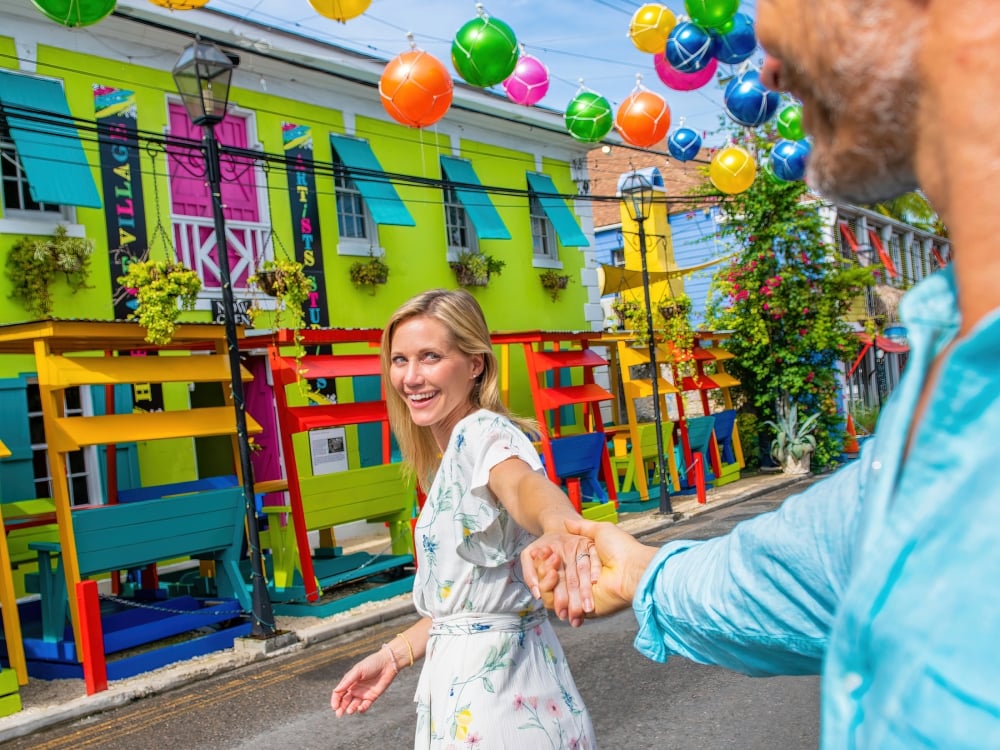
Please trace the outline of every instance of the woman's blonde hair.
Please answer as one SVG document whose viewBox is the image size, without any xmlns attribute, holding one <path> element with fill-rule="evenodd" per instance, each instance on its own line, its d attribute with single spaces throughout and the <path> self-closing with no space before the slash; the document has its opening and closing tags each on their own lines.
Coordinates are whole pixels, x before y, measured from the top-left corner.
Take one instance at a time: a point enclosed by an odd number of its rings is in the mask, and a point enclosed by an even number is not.
<svg viewBox="0 0 1000 750">
<path fill-rule="evenodd" d="M 499 386 L 499 365 L 492 346 L 490 334 L 482 309 L 473 296 L 464 290 L 433 289 L 413 297 L 395 311 L 382 333 L 380 357 L 389 421 L 408 471 L 413 473 L 423 488 L 428 489 L 440 462 L 440 450 L 429 427 L 418 426 L 412 421 L 406 401 L 391 385 L 390 375 L 393 335 L 400 324 L 417 317 L 431 318 L 443 324 L 448 331 L 453 345 L 465 355 L 482 355 L 484 366 L 470 394 L 470 406 L 489 410 L 508 417 L 528 433 L 537 433 L 537 425 L 533 420 L 520 418 L 512 414 L 501 400 Z"/>
</svg>

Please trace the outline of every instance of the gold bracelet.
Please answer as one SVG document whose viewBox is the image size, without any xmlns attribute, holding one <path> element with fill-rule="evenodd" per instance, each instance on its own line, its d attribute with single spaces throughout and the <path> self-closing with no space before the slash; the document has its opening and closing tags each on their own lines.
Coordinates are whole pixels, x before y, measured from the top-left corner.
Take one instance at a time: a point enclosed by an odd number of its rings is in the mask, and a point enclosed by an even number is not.
<svg viewBox="0 0 1000 750">
<path fill-rule="evenodd" d="M 394 653 L 388 643 L 384 643 L 382 646 L 389 654 L 394 674 L 398 676 L 399 670 Z"/>
<path fill-rule="evenodd" d="M 397 634 L 397 637 L 401 638 L 404 642 L 407 648 L 409 656 L 410 662 L 410 667 L 414 666 L 414 653 L 411 645 L 409 641 L 402 632 Z"/>
</svg>

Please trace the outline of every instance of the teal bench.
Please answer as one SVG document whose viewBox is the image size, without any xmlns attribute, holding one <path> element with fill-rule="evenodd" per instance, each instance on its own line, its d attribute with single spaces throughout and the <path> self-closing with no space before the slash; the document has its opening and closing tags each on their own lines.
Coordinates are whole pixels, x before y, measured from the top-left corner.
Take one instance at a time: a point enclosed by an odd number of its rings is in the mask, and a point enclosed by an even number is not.
<svg viewBox="0 0 1000 750">
<path fill-rule="evenodd" d="M 238 567 L 244 532 L 245 509 L 242 488 L 233 487 L 76 510 L 71 515 L 81 579 L 99 574 L 141 567 L 167 560 L 188 557 L 214 560 L 218 596 L 237 598 L 244 611 L 250 611 L 251 603 L 248 588 Z M 26 587 L 40 594 L 43 640 L 53 642 L 61 640 L 65 631 L 68 603 L 61 548 L 59 542 L 33 542 L 28 546 L 37 552 L 39 573 L 25 578 Z"/>
</svg>

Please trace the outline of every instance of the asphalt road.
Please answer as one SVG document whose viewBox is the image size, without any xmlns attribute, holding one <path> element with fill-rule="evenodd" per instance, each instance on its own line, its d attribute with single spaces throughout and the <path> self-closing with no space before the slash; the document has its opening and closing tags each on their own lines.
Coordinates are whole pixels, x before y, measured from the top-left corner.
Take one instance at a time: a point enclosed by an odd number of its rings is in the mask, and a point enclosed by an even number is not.
<svg viewBox="0 0 1000 750">
<path fill-rule="evenodd" d="M 113 711 L 36 733 L 3 745 L 11 750 L 43 750 L 97 748 L 112 750 L 223 750 L 251 748 L 390 750 L 411 748 L 415 720 L 412 699 L 419 673 L 407 669 L 367 715 L 337 719 L 329 709 L 329 691 L 352 662 L 392 636 L 414 616 L 225 674 L 188 687 L 135 702 Z M 631 612 L 589 622 L 578 630 L 559 624 L 559 634 L 581 692 L 590 711 L 602 750 L 626 748 L 797 750 L 818 747 L 818 677 L 750 678 L 676 658 L 664 666 L 648 661 L 631 648 L 636 626 Z M 673 538 L 706 538 L 726 532 L 735 522 L 775 508 L 789 492 L 785 490 L 700 515 L 644 539 L 657 544 Z"/>
</svg>

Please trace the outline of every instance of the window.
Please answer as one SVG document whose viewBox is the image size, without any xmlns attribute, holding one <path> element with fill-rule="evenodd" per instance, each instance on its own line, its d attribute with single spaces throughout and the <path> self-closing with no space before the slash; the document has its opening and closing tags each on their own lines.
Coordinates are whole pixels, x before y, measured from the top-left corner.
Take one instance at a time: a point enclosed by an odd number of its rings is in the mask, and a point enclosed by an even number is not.
<svg viewBox="0 0 1000 750">
<path fill-rule="evenodd" d="M 558 260 L 558 252 L 554 229 L 546 213 L 537 197 L 532 193 L 529 199 L 529 208 L 532 230 L 533 252 L 535 259 Z"/>
<path fill-rule="evenodd" d="M 21 213 L 47 214 L 57 219 L 65 217 L 65 210 L 62 206 L 36 202 L 31 196 L 27 174 L 24 170 L 5 121 L 0 120 L 0 178 L 2 178 L 2 196 L 4 215 L 9 216 Z"/>
<path fill-rule="evenodd" d="M 454 188 L 446 185 L 444 189 L 444 205 L 449 258 L 454 258 L 464 252 L 478 252 L 478 241 L 476 232 L 470 220 L 467 212 L 460 200 Z"/>
<path fill-rule="evenodd" d="M 49 464 L 40 393 L 38 383 L 29 383 L 27 387 L 28 413 L 35 484 L 35 496 L 41 498 L 51 498 L 53 494 L 51 468 Z M 96 464 L 96 449 L 92 447 L 66 454 L 67 475 L 71 505 L 89 504 L 97 494 L 90 482 L 90 476 L 97 477 Z M 77 416 L 91 411 L 89 403 L 85 404 L 84 392 L 79 388 L 72 388 L 65 391 L 64 407 L 66 416 Z"/>
<path fill-rule="evenodd" d="M 348 172 L 345 165 L 334 150 L 333 159 L 335 178 L 335 186 L 338 226 L 341 243 L 363 244 L 366 249 L 377 244 L 376 228 L 360 191 Z"/>
</svg>

